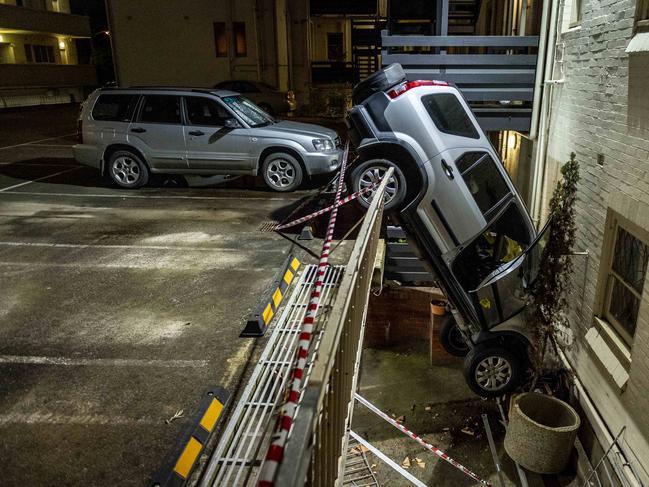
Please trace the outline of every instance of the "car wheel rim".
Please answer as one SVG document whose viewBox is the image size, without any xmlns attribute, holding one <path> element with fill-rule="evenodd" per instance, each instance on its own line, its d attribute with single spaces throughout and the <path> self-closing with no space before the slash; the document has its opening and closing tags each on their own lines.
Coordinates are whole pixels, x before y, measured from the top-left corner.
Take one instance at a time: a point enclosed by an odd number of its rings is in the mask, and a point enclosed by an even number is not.
<svg viewBox="0 0 649 487">
<path fill-rule="evenodd" d="M 388 168 L 384 166 L 373 166 L 366 169 L 359 178 L 359 183 L 358 192 L 366 189 L 372 187 L 360 195 L 360 197 L 365 203 L 370 204 L 375 194 L 378 189 L 378 185 L 385 174 Z M 387 204 L 395 198 L 399 190 L 399 186 L 398 179 L 393 175 L 388 181 L 384 195 L 384 204 Z"/>
<path fill-rule="evenodd" d="M 122 156 L 115 159 L 112 164 L 111 169 L 112 174 L 115 180 L 124 185 L 134 185 L 139 179 L 141 174 L 139 166 L 135 160 L 127 156 Z"/>
<path fill-rule="evenodd" d="M 292 163 L 284 159 L 275 159 L 268 164 L 267 174 L 267 178 L 274 187 L 281 188 L 289 187 L 295 181 L 296 175 L 296 169 Z"/>
<path fill-rule="evenodd" d="M 509 361 L 503 357 L 499 356 L 488 356 L 481 361 L 477 366 L 475 370 L 475 379 L 478 385 L 484 390 L 493 392 L 503 389 L 510 381 L 512 377 L 512 367 Z"/>
</svg>

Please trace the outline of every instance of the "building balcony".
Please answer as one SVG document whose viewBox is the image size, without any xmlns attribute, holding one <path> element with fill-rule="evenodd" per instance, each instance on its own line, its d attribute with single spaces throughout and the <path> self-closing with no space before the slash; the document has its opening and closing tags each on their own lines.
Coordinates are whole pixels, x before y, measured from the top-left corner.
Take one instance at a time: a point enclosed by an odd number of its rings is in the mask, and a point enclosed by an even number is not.
<svg viewBox="0 0 649 487">
<path fill-rule="evenodd" d="M 22 33 L 31 32 L 39 32 L 70 36 L 73 37 L 90 37 L 91 33 L 89 21 L 88 17 L 82 16 L 14 6 L 12 5 L 0 4 L 0 32 Z"/>
<path fill-rule="evenodd" d="M 33 88 L 44 87 L 51 88 L 74 87 L 93 86 L 97 84 L 96 68 L 92 65 L 73 65 L 51 64 L 0 64 L 0 89 L 15 88 Z"/>
</svg>

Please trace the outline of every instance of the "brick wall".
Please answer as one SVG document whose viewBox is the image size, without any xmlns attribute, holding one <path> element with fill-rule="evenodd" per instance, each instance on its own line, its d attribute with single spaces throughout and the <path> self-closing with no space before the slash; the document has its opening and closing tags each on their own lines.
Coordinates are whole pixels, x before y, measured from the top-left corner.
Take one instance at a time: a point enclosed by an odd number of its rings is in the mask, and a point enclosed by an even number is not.
<svg viewBox="0 0 649 487">
<path fill-rule="evenodd" d="M 649 226 L 649 54 L 626 54 L 625 49 L 633 35 L 636 1 L 632 0 L 583 0 L 583 13 L 580 27 L 567 30 L 558 39 L 557 63 L 552 78 L 565 78 L 565 83 L 552 88 L 551 118 L 546 176 L 548 181 L 544 195 L 545 209 L 557 179 L 560 164 L 568 159 L 571 151 L 576 152 L 581 166 L 581 177 L 577 210 L 578 231 L 576 250 L 589 250 L 591 259 L 575 256 L 571 304 L 571 326 L 575 341 L 570 351 L 571 361 L 611 430 L 616 433 L 623 425 L 627 425 L 626 439 L 639 458 L 649 458 L 649 423 L 646 419 L 649 407 L 649 284 L 645 283 L 643 300 L 631 354 L 632 359 L 627 386 L 621 391 L 610 378 L 602 364 L 585 342 L 584 335 L 595 323 L 597 288 L 607 212 L 613 210 L 645 229 Z M 597 165 L 598 153 L 604 156 L 604 166 Z"/>
</svg>

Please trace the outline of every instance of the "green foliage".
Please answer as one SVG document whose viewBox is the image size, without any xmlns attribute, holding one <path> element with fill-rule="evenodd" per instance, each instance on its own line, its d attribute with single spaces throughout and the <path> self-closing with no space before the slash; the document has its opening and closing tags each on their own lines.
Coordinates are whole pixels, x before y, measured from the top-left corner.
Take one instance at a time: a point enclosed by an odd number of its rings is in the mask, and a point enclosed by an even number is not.
<svg viewBox="0 0 649 487">
<path fill-rule="evenodd" d="M 567 293 L 573 264 L 571 255 L 576 236 L 575 215 L 575 205 L 579 175 L 579 165 L 575 158 L 575 153 L 571 153 L 569 161 L 561 168 L 562 180 L 558 182 L 550 202 L 551 221 L 549 231 L 548 241 L 541 257 L 539 273 L 532 292 L 533 297 L 529 320 L 534 329 L 536 338 L 531 355 L 533 365 L 538 375 L 541 369 L 548 339 L 554 340 L 557 325 L 565 322 L 565 312 L 568 306 Z"/>
</svg>

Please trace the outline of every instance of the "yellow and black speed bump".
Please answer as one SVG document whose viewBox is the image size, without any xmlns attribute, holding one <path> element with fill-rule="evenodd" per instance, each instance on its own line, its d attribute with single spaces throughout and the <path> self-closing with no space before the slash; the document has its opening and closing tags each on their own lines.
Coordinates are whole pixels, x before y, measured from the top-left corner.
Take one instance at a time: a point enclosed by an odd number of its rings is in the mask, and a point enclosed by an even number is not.
<svg viewBox="0 0 649 487">
<path fill-rule="evenodd" d="M 261 304 L 248 320 L 244 329 L 241 333 L 239 337 L 259 337 L 263 336 L 268 326 L 280 305 L 296 275 L 301 263 L 296 257 L 290 255 L 284 263 L 274 281 L 269 293 L 264 298 Z"/>
<path fill-rule="evenodd" d="M 216 386 L 208 390 L 201 401 L 198 411 L 194 416 L 178 447 L 170 455 L 164 467 L 154 479 L 151 487 L 183 487 L 193 471 L 203 449 L 215 429 L 229 398 L 229 393 L 223 388 Z"/>
</svg>

